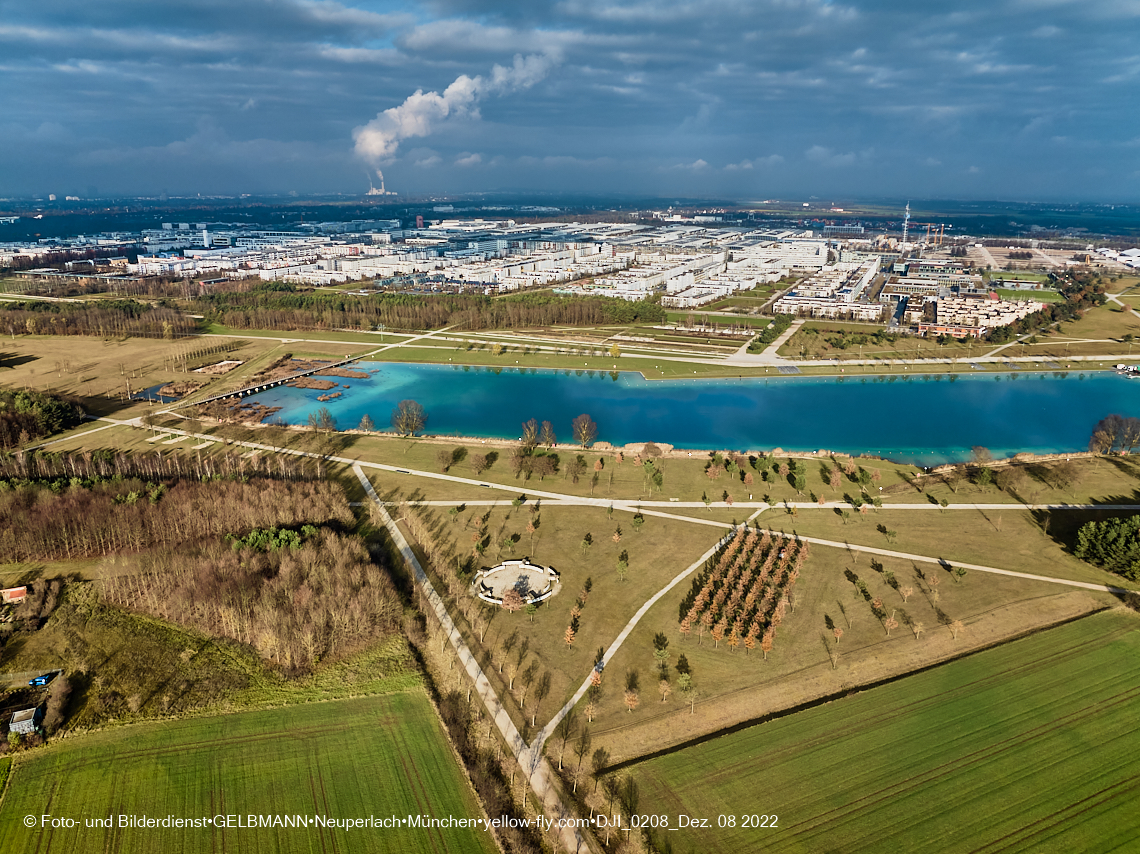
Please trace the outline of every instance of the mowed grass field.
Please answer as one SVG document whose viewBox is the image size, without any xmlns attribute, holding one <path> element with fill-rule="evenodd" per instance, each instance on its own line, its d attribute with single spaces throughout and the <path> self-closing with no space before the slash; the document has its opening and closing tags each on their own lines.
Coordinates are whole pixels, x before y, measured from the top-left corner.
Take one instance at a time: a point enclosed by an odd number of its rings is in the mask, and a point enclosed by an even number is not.
<svg viewBox="0 0 1140 854">
<path fill-rule="evenodd" d="M 631 772 L 640 785 L 640 812 L 670 815 L 673 828 L 680 813 L 711 819 L 709 829 L 668 831 L 675 851 L 764 852 L 1117 851 L 1140 851 L 1140 829 L 1134 808 L 1140 788 L 1140 733 L 1135 729 L 1140 703 L 1140 616 L 1114 609 L 850 697 L 636 765 Z M 740 829 L 740 814 L 779 815 L 776 829 Z M 735 828 L 717 828 L 720 814 L 738 816 Z"/>
<path fill-rule="evenodd" d="M 0 810 L 0 852 L 138 852 L 202 851 L 223 852 L 493 852 L 497 850 L 487 831 L 466 829 L 284 828 L 110 829 L 84 827 L 84 818 L 145 814 L 151 818 L 289 814 L 318 815 L 343 819 L 419 815 L 477 818 L 482 815 L 425 694 L 414 692 L 119 729 L 66 740 L 17 761 Z M 79 821 L 73 829 L 27 829 L 23 817 L 48 813 Z"/>
</svg>

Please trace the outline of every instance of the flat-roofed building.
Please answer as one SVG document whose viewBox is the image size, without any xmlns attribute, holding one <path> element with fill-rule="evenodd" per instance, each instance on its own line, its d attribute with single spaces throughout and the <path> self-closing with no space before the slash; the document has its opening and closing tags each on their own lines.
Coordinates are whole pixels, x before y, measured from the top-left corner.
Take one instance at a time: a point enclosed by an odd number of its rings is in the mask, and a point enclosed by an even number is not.
<svg viewBox="0 0 1140 854">
<path fill-rule="evenodd" d="M 1011 301 L 992 298 L 986 299 L 953 297 L 934 300 L 935 315 L 933 320 L 924 320 L 919 323 L 919 335 L 950 335 L 958 338 L 982 336 L 992 329 L 1009 325 L 1026 316 L 1043 309 L 1044 303 L 1026 300 Z"/>
</svg>

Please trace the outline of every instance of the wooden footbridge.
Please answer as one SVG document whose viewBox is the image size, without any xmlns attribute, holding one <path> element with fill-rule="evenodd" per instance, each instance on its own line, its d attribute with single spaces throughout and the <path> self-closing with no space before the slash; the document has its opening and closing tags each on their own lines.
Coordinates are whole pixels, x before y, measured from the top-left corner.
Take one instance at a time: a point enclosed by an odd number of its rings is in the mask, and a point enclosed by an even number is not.
<svg viewBox="0 0 1140 854">
<path fill-rule="evenodd" d="M 249 396 L 276 387 L 284 385 L 292 381 L 320 373 L 322 371 L 338 368 L 361 360 L 372 354 L 363 354 L 332 362 L 322 364 L 318 367 L 310 368 L 282 378 L 276 379 L 214 395 L 200 400 L 188 400 L 180 401 L 170 406 L 168 411 L 191 405 L 203 405 L 224 400 Z"/>
</svg>

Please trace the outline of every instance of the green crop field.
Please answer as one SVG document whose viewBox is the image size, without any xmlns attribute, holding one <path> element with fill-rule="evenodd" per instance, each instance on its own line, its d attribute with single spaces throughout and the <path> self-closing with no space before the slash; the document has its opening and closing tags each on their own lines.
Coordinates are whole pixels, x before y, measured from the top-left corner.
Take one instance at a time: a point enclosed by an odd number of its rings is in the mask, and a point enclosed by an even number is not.
<svg viewBox="0 0 1140 854">
<path fill-rule="evenodd" d="M 1115 610 L 1081 620 L 904 679 L 900 681 L 640 764 L 631 771 L 640 786 L 640 813 L 668 814 L 675 829 L 679 814 L 711 819 L 709 829 L 667 831 L 674 851 L 770 852 L 1109 851 L 1140 851 L 1140 827 L 1134 818 L 1140 771 L 1136 758 L 1140 737 L 1135 725 L 1140 705 L 1140 617 Z M 741 815 L 778 815 L 777 828 L 743 829 Z M 735 828 L 718 828 L 719 815 L 735 815 Z"/>
<path fill-rule="evenodd" d="M 1040 302 L 1064 302 L 1064 296 L 1055 290 L 1018 290 L 1012 289 L 996 288 L 995 291 L 1002 299 L 1009 300 L 1030 300 Z"/>
<path fill-rule="evenodd" d="M 207 826 L 187 829 L 85 827 L 86 820 L 124 815 L 187 818 L 261 815 L 319 816 L 344 820 L 417 816 L 478 818 L 482 814 L 424 694 L 407 693 L 117 729 L 69 739 L 16 761 L 0 811 L 0 850 L 11 853 L 32 851 L 123 852 L 213 851 L 218 852 L 496 852 L 492 837 L 484 829 L 287 827 L 251 828 Z M 48 814 L 77 821 L 77 828 L 25 828 L 25 816 Z"/>
</svg>

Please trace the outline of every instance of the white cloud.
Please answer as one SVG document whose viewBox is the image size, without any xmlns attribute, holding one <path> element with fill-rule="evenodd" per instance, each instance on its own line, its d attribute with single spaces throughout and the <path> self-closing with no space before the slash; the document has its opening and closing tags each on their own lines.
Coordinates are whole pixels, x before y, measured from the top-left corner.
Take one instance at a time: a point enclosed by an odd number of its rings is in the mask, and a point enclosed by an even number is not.
<svg viewBox="0 0 1140 854">
<path fill-rule="evenodd" d="M 443 160 L 437 155 L 429 155 L 429 156 L 419 159 L 414 162 L 415 166 L 423 168 L 429 168 L 439 164 Z"/>
<path fill-rule="evenodd" d="M 775 166 L 784 163 L 784 158 L 778 154 L 773 154 L 768 156 L 758 157 L 751 160 L 745 159 L 737 163 L 730 163 L 723 168 L 727 171 L 748 170 Z"/>
<path fill-rule="evenodd" d="M 806 159 L 824 166 L 835 167 L 851 166 L 856 162 L 858 155 L 854 152 L 841 153 L 833 152 L 830 148 L 819 145 L 814 145 L 805 152 Z"/>
<path fill-rule="evenodd" d="M 516 55 L 512 67 L 494 66 L 489 77 L 460 75 L 442 93 L 416 91 L 399 106 L 383 111 L 367 124 L 353 130 L 356 153 L 373 163 L 387 162 L 393 158 L 401 141 L 411 137 L 427 137 L 435 126 L 453 116 L 478 116 L 477 103 L 485 97 L 530 87 L 544 78 L 554 61 L 550 56 L 536 54 L 528 56 Z"/>
<path fill-rule="evenodd" d="M 455 165 L 461 167 L 468 167 L 478 165 L 482 163 L 482 156 L 478 153 L 471 153 L 463 152 L 455 161 Z"/>
</svg>

